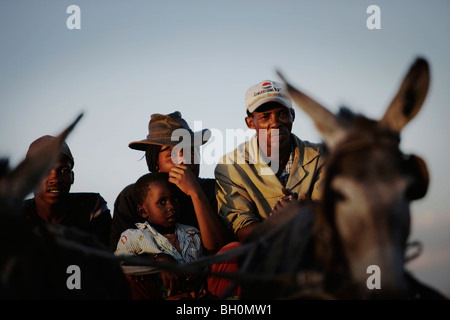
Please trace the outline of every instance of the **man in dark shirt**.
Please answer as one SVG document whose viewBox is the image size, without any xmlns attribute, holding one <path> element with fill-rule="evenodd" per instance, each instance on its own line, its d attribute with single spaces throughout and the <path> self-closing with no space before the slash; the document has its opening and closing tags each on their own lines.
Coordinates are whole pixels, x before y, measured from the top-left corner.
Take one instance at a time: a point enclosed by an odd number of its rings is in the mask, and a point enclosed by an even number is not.
<svg viewBox="0 0 450 320">
<path fill-rule="evenodd" d="M 43 180 L 38 190 L 34 191 L 34 198 L 23 201 L 23 211 L 26 221 L 36 225 L 41 223 L 60 224 L 67 227 L 72 227 L 93 235 L 106 246 L 108 246 L 111 227 L 111 215 L 106 202 L 102 196 L 98 193 L 69 193 L 74 180 L 74 159 L 68 145 L 64 142 L 61 149 L 61 153 L 58 161 Z M 34 153 L 44 141 L 56 138 L 46 135 L 36 140 L 31 144 L 27 153 L 27 158 Z"/>
</svg>

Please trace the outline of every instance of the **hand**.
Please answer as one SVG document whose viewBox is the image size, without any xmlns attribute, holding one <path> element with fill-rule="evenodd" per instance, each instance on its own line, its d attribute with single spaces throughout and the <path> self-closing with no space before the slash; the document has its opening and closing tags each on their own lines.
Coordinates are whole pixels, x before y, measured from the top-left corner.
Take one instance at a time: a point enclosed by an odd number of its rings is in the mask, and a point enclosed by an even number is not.
<svg viewBox="0 0 450 320">
<path fill-rule="evenodd" d="M 284 208 L 288 205 L 287 204 L 293 201 L 294 201 L 294 197 L 292 195 L 288 195 L 279 199 L 275 205 L 276 206 L 272 208 L 272 210 L 269 215 L 271 216 L 278 213 Z"/>
<path fill-rule="evenodd" d="M 292 202 L 298 198 L 298 194 L 294 193 L 291 191 L 287 189 L 283 188 L 283 190 L 282 190 L 285 195 L 285 196 L 279 199 L 276 204 L 274 208 L 272 208 L 272 210 L 269 215 L 270 216 L 274 214 L 278 213 L 284 208 L 291 202 Z"/>
<path fill-rule="evenodd" d="M 198 193 L 198 189 L 200 186 L 197 179 L 192 172 L 188 166 L 183 164 L 177 164 L 172 167 L 169 172 L 169 182 L 173 183 L 183 192 L 187 195 L 191 196 L 193 192 Z"/>
<path fill-rule="evenodd" d="M 185 276 L 171 271 L 161 270 L 161 277 L 165 288 L 170 290 L 171 294 L 176 294 L 182 292 L 185 288 Z M 165 254 L 160 254 L 155 260 L 156 262 L 171 263 L 178 263 L 171 255 Z"/>
</svg>

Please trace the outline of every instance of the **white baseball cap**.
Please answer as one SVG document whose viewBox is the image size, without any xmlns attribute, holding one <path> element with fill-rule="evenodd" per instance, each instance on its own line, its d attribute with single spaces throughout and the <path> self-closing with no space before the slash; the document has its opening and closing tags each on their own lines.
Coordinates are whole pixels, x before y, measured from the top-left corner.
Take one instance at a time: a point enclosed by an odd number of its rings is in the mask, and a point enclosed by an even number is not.
<svg viewBox="0 0 450 320">
<path fill-rule="evenodd" d="M 268 102 L 277 102 L 283 105 L 288 108 L 292 108 L 292 101 L 290 97 L 287 92 L 286 87 L 281 83 L 270 80 L 264 80 L 253 86 L 248 89 L 245 95 L 246 110 L 250 113 L 254 112 L 257 108 L 264 104 Z"/>
</svg>

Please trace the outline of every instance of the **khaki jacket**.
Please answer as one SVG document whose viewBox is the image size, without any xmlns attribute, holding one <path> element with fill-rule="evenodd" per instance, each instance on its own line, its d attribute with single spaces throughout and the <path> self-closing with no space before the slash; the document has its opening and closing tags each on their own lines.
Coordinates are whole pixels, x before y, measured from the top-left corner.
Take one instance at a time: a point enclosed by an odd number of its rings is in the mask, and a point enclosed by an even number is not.
<svg viewBox="0 0 450 320">
<path fill-rule="evenodd" d="M 268 160 L 263 158 L 259 161 L 253 160 L 258 151 L 256 134 L 250 140 L 240 145 L 233 151 L 223 156 L 215 168 L 216 188 L 216 196 L 218 204 L 218 212 L 229 228 L 236 234 L 238 230 L 254 222 L 260 222 L 267 218 L 278 200 L 284 196 L 282 185 L 272 169 L 268 164 Z M 293 162 L 286 188 L 298 194 L 298 199 L 309 198 L 319 200 L 322 194 L 321 179 L 323 168 L 322 145 L 302 141 L 292 133 L 291 138 L 295 149 Z"/>
</svg>

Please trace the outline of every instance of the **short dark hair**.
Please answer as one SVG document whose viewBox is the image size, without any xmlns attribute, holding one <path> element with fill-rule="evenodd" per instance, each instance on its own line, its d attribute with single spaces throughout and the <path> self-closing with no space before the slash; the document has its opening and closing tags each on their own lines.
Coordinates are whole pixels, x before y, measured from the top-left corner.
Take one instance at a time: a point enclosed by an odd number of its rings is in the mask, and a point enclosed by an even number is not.
<svg viewBox="0 0 450 320">
<path fill-rule="evenodd" d="M 149 191 L 149 185 L 154 182 L 160 181 L 164 181 L 168 183 L 169 176 L 167 172 L 154 172 L 143 175 L 136 182 L 134 186 L 134 199 L 137 205 L 142 205 L 146 198 Z"/>
</svg>

